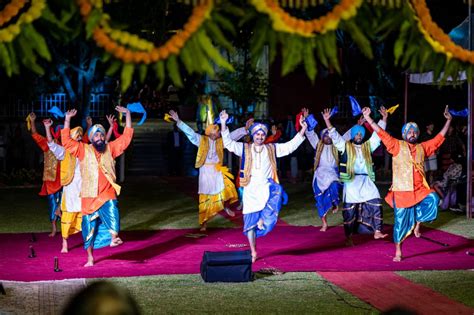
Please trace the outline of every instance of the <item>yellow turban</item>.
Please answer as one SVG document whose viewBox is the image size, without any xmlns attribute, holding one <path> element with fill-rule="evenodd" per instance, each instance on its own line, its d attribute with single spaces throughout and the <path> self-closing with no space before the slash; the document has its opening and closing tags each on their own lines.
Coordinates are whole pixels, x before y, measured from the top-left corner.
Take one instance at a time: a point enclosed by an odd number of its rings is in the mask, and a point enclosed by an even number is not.
<svg viewBox="0 0 474 315">
<path fill-rule="evenodd" d="M 213 124 L 209 125 L 208 125 L 205 130 L 205 135 L 208 136 L 213 133 L 217 133 L 219 131 L 219 127 L 217 125 Z"/>
<path fill-rule="evenodd" d="M 82 127 L 78 126 L 70 130 L 70 135 L 72 139 L 77 140 L 78 140 L 79 137 L 82 137 L 83 133 L 83 131 Z"/>
</svg>

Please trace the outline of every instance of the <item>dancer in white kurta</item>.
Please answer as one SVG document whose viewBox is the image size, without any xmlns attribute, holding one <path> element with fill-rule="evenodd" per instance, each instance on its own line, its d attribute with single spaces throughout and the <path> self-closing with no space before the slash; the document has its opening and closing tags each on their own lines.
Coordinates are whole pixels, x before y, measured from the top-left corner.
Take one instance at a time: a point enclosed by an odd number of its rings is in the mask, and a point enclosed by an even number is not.
<svg viewBox="0 0 474 315">
<path fill-rule="evenodd" d="M 68 253 L 68 244 L 67 239 L 72 235 L 81 231 L 82 216 L 81 209 L 81 200 L 80 196 L 82 180 L 79 160 L 66 151 L 64 147 L 52 140 L 50 129 L 52 121 L 48 119 L 43 121 L 46 130 L 46 134 L 48 142 L 48 146 L 50 150 L 61 164 L 61 184 L 63 187 L 61 203 L 61 233 L 63 239 L 61 253 Z M 82 127 L 76 127 L 70 131 L 71 138 L 77 141 L 81 141 L 83 132 Z"/>
<path fill-rule="evenodd" d="M 334 145 L 342 155 L 340 162 L 340 179 L 344 183 L 343 194 L 343 209 L 344 227 L 348 245 L 352 245 L 352 234 L 356 232 L 361 233 L 373 233 L 376 240 L 388 236 L 382 233 L 383 221 L 382 206 L 382 202 L 379 191 L 375 185 L 375 176 L 371 154 L 380 145 L 381 141 L 375 132 L 371 136 L 366 142 L 363 142 L 365 131 L 364 127 L 357 125 L 351 128 L 351 141 L 345 141 L 332 125 L 330 121 L 331 113 L 331 109 L 325 109 L 323 113 L 323 117 L 329 131 L 329 135 L 332 139 Z M 384 107 L 381 107 L 380 112 L 383 118 L 378 124 L 382 130 L 386 128 L 387 113 Z"/>
<path fill-rule="evenodd" d="M 315 150 L 314 165 L 314 172 L 312 184 L 316 206 L 319 216 L 323 223 L 320 231 L 325 232 L 328 226 L 326 215 L 332 209 L 334 213 L 337 212 L 340 201 L 339 195 L 341 186 L 339 179 L 338 164 L 339 160 L 337 148 L 332 144 L 332 140 L 329 136 L 328 129 L 321 130 L 321 140 L 314 130 L 306 130 L 305 135 L 312 146 Z M 302 108 L 303 115 L 306 119 L 309 115 L 308 109 Z"/>
<path fill-rule="evenodd" d="M 181 120 L 175 111 L 170 111 L 169 114 L 176 122 L 178 127 L 186 136 L 192 144 L 198 147 L 198 151 L 196 159 L 195 167 L 199 169 L 199 184 L 198 188 L 199 200 L 199 222 L 201 231 L 205 231 L 207 227 L 207 221 L 213 217 L 222 210 L 225 210 L 228 215 L 234 216 L 234 212 L 225 206 L 226 200 L 230 203 L 238 201 L 238 196 L 232 181 L 233 177 L 230 173 L 227 168 L 223 166 L 223 146 L 218 125 L 210 125 L 206 127 L 205 135 L 199 134 Z M 232 134 L 233 139 L 237 140 L 246 135 L 247 130 L 243 127 L 234 131 Z"/>
<path fill-rule="evenodd" d="M 244 233 L 249 239 L 253 262 L 257 259 L 256 242 L 256 238 L 265 235 L 272 230 L 276 223 L 281 205 L 286 202 L 287 197 L 278 181 L 276 162 L 276 158 L 288 155 L 295 151 L 305 138 L 304 133 L 307 127 L 303 117 L 299 118 L 302 128 L 293 139 L 286 143 L 264 144 L 265 139 L 268 132 L 268 127 L 260 123 L 255 123 L 250 128 L 250 133 L 254 142 L 250 144 L 237 142 L 231 139 L 226 123 L 228 115 L 224 110 L 220 114 L 221 128 L 224 147 L 241 158 L 241 166 L 239 174 L 240 178 L 240 184 L 243 188 Z"/>
</svg>

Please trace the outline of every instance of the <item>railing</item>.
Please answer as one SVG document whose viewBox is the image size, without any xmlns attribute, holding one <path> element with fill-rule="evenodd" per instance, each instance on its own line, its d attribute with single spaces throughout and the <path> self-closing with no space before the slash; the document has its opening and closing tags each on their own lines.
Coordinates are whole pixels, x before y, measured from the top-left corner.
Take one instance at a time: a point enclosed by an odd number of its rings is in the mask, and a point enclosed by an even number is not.
<svg viewBox="0 0 474 315">
<path fill-rule="evenodd" d="M 0 117 L 7 118 L 19 118 L 26 117 L 30 112 L 34 111 L 38 116 L 43 117 L 52 115 L 48 111 L 51 107 L 55 106 L 64 112 L 70 108 L 70 103 L 65 93 L 52 93 L 50 94 L 42 94 L 35 102 L 24 102 L 20 100 L 12 101 L 6 103 L 0 104 Z M 104 93 L 99 93 L 95 94 L 91 94 L 90 103 L 90 115 L 93 117 L 103 117 L 107 108 L 108 108 L 111 102 L 111 98 L 110 94 Z"/>
</svg>

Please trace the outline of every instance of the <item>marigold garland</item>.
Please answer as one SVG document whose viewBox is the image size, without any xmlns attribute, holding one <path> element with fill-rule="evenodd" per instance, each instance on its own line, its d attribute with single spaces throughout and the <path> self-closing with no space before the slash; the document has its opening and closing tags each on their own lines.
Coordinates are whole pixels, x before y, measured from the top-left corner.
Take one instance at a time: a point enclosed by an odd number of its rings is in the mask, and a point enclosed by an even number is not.
<svg viewBox="0 0 474 315">
<path fill-rule="evenodd" d="M 123 31 L 114 29 L 109 25 L 110 16 L 102 12 L 102 0 L 78 0 L 81 14 L 86 22 L 94 8 L 101 11 L 102 16 L 98 25 L 93 31 L 93 37 L 99 47 L 105 48 L 104 50 L 125 63 L 141 63 L 150 64 L 168 58 L 171 54 L 178 55 L 188 40 L 201 26 L 204 21 L 209 18 L 213 7 L 213 0 L 208 0 L 199 5 L 194 7 L 191 15 L 184 27 L 169 39 L 166 43 L 159 47 L 155 47 L 151 42 L 140 38 L 136 35 Z"/>
<path fill-rule="evenodd" d="M 0 42 L 11 42 L 21 31 L 21 25 L 25 23 L 30 23 L 40 17 L 43 10 L 46 6 L 46 0 L 32 0 L 31 4 L 27 11 L 20 15 L 15 23 L 8 26 L 0 30 Z M 5 14 L 2 15 L 4 19 L 3 22 L 6 23 L 13 18 L 17 16 L 18 12 L 20 11 L 21 1 L 14 1 L 8 5 L 15 3 L 14 8 L 9 7 L 8 12 L 5 12 L 7 6 L 1 11 Z"/>
<path fill-rule="evenodd" d="M 9 22 L 12 18 L 16 16 L 25 5 L 26 4 L 26 0 L 13 0 L 4 7 L 2 11 L 0 11 L 0 26 L 1 26 Z"/>
<path fill-rule="evenodd" d="M 273 23 L 273 27 L 276 31 L 280 31 L 307 37 L 313 36 L 313 33 L 319 33 L 323 34 L 329 31 L 336 30 L 341 20 L 346 20 L 351 18 L 356 15 L 358 9 L 362 4 L 362 0 L 342 0 L 339 4 L 335 5 L 332 11 L 322 17 L 308 21 L 296 18 L 287 13 L 276 0 L 250 0 L 250 3 L 255 7 L 257 11 L 268 14 Z"/>
<path fill-rule="evenodd" d="M 449 59 L 454 57 L 456 59 L 474 64 L 474 53 L 454 43 L 450 37 L 433 21 L 428 7 L 425 0 L 411 0 L 413 9 L 418 22 L 418 26 L 424 37 L 436 52 L 445 54 Z"/>
</svg>

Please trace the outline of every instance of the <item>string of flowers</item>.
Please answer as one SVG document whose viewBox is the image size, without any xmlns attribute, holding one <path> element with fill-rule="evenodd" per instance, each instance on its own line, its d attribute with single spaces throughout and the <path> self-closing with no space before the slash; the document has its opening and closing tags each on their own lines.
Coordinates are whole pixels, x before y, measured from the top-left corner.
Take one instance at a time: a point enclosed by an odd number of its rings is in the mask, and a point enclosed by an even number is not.
<svg viewBox="0 0 474 315">
<path fill-rule="evenodd" d="M 257 11 L 268 14 L 272 22 L 274 30 L 298 35 L 306 37 L 311 37 L 315 33 L 323 34 L 329 31 L 336 30 L 341 20 L 346 20 L 351 18 L 356 15 L 358 9 L 362 4 L 363 0 L 342 0 L 339 4 L 335 5 L 333 9 L 324 16 L 311 20 L 306 21 L 306 20 L 295 18 L 285 11 L 276 0 L 250 0 L 250 3 L 255 7 Z"/>
<path fill-rule="evenodd" d="M 474 64 L 474 53 L 454 43 L 450 37 L 433 21 L 428 7 L 425 0 L 411 0 L 413 9 L 418 22 L 418 27 L 426 40 L 435 51 L 446 55 L 448 59 L 454 58 L 468 63 Z"/>
<path fill-rule="evenodd" d="M 1 26 L 9 22 L 12 18 L 16 16 L 25 5 L 26 4 L 26 0 L 13 0 L 4 7 L 0 12 L 0 26 Z"/>
<path fill-rule="evenodd" d="M 213 8 L 213 0 L 206 0 L 201 4 L 194 7 L 192 13 L 187 22 L 182 29 L 175 34 L 165 43 L 161 46 L 157 47 L 152 43 L 127 32 L 114 29 L 109 25 L 110 16 L 102 12 L 102 0 L 77 0 L 81 14 L 86 24 L 90 17 L 91 13 L 94 8 L 100 11 L 102 15 L 98 24 L 93 31 L 93 37 L 99 47 L 105 48 L 104 50 L 125 63 L 143 63 L 148 64 L 167 59 L 171 55 L 179 55 L 180 51 L 189 39 L 201 26 L 206 19 L 210 17 L 210 14 Z"/>
<path fill-rule="evenodd" d="M 22 24 L 28 23 L 32 22 L 41 16 L 43 10 L 46 6 L 46 0 L 32 0 L 29 8 L 23 13 L 21 13 L 16 22 L 4 28 L 0 29 L 0 42 L 10 42 L 20 34 Z M 18 1 L 13 1 L 7 11 L 7 7 L 4 8 L 2 17 L 4 18 L 3 25 L 13 18 L 17 16 L 21 9 L 22 8 L 21 4 L 22 0 Z M 23 7 L 25 4 L 23 2 Z"/>
</svg>

